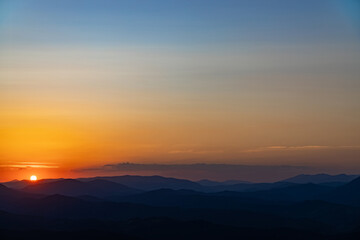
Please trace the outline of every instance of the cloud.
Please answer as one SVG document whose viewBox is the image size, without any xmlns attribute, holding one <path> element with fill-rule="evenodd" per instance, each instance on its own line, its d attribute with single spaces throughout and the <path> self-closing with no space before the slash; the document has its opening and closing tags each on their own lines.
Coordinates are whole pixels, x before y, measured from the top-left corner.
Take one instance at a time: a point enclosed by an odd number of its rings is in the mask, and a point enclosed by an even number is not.
<svg viewBox="0 0 360 240">
<path fill-rule="evenodd" d="M 60 167 L 51 163 L 32 162 L 13 162 L 15 163 L 4 164 L 0 165 L 0 168 L 16 168 L 20 169 L 31 168 L 58 168 Z"/>
<path fill-rule="evenodd" d="M 360 149 L 360 146 L 336 146 L 316 145 L 306 145 L 304 146 L 272 146 L 262 147 L 250 149 L 243 150 L 240 152 L 249 153 L 255 152 L 274 151 L 284 151 L 303 150 L 313 150 L 332 149 Z"/>
<path fill-rule="evenodd" d="M 202 150 L 186 149 L 183 149 L 179 150 L 172 150 L 167 153 L 172 154 L 211 154 L 222 153 L 225 151 L 221 150 Z"/>
</svg>

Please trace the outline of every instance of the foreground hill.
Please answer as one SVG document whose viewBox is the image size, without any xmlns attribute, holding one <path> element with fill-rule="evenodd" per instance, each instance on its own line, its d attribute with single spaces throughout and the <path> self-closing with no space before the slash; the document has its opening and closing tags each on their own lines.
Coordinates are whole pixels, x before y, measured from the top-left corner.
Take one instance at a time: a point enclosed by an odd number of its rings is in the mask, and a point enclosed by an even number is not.
<svg viewBox="0 0 360 240">
<path fill-rule="evenodd" d="M 48 219 L 40 217 L 28 216 L 11 214 L 4 212 L 0 212 L 0 235 L 2 239 L 31 239 L 44 240 L 51 239 L 55 240 L 70 239 L 94 239 L 151 240 L 153 239 L 166 240 L 170 238 L 176 240 L 191 239 L 207 239 L 211 240 L 224 239 L 230 239 L 259 240 L 266 239 L 289 240 L 287 239 L 301 240 L 305 239 L 312 240 L 337 240 L 344 239 L 353 240 L 358 239 L 359 233 L 345 233 L 333 235 L 322 234 L 304 230 L 298 230 L 289 228 L 283 229 L 280 228 L 268 229 L 237 227 L 216 224 L 206 221 L 197 220 L 189 221 L 182 221 L 166 218 L 156 218 L 134 219 L 127 221 L 110 221 L 88 220 L 52 219 Z"/>
<path fill-rule="evenodd" d="M 284 227 L 296 229 L 310 229 L 318 231 L 322 231 L 328 228 L 326 224 L 316 221 L 311 220 L 297 219 L 293 217 L 281 216 L 271 213 L 263 213 L 260 211 L 229 209 L 193 208 L 173 207 L 158 207 L 139 204 L 129 203 L 101 202 L 87 201 L 80 199 L 58 195 L 51 196 L 39 199 L 25 199 L 21 202 L 14 202 L 6 206 L 0 205 L 0 209 L 9 212 L 17 214 L 56 219 L 69 219 L 78 220 L 95 219 L 103 221 L 125 221 L 138 218 L 153 218 L 164 217 L 184 221 L 200 220 L 223 225 L 242 227 L 252 227 L 267 228 Z"/>
<path fill-rule="evenodd" d="M 176 222 L 203 221 L 208 223 L 203 226 L 219 225 L 228 226 L 225 228 L 245 228 L 260 229 L 271 232 L 277 229 L 289 229 L 290 232 L 315 233 L 319 235 L 328 234 L 338 234 L 342 232 L 354 232 L 360 224 L 360 213 L 358 208 L 346 207 L 341 205 L 329 204 L 322 202 L 305 202 L 300 204 L 290 205 L 282 205 L 256 204 L 244 206 L 244 209 L 230 209 L 212 208 L 209 206 L 205 208 L 183 207 L 159 207 L 128 203 L 100 202 L 85 201 L 77 198 L 55 195 L 39 199 L 26 199 L 22 202 L 17 202 L 4 210 L 17 214 L 27 216 L 36 216 L 28 219 L 34 222 L 38 218 L 40 229 L 64 229 L 64 225 L 74 223 L 83 222 L 87 224 L 81 227 L 74 224 L 72 230 L 81 230 L 84 228 L 90 228 L 95 229 L 101 223 L 107 222 L 112 227 L 116 227 L 113 222 L 133 221 L 132 219 L 142 219 L 146 223 L 145 219 L 154 218 L 166 218 Z M 28 225 L 21 219 L 14 220 L 12 215 L 4 215 L 3 220 L 7 224 L 1 224 L 2 228 L 10 229 L 9 223 L 13 221 L 15 228 L 23 225 L 22 229 L 36 229 L 36 225 L 32 224 Z M 113 232 L 113 228 L 107 228 L 106 232 Z M 52 220 L 54 224 L 49 225 L 48 219 Z M 163 222 L 160 226 L 167 226 Z M 65 222 L 60 219 L 68 219 Z M 192 230 L 200 231 L 201 229 L 195 229 Z"/>
</svg>

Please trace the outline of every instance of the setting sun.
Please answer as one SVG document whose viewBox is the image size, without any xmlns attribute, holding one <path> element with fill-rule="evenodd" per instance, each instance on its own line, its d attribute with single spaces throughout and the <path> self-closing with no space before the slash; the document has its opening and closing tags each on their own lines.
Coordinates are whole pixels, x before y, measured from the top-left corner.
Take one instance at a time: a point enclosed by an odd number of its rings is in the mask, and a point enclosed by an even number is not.
<svg viewBox="0 0 360 240">
<path fill-rule="evenodd" d="M 30 177 L 31 182 L 32 181 L 37 181 L 37 176 L 33 175 Z"/>
</svg>

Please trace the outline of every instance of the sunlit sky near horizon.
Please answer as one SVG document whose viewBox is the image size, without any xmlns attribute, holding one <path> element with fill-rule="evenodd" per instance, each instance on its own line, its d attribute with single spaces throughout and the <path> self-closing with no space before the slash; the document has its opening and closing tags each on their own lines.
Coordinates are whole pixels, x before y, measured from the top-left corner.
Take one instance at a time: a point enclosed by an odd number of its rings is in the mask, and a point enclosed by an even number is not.
<svg viewBox="0 0 360 240">
<path fill-rule="evenodd" d="M 33 174 L 45 177 L 78 176 L 73 170 L 126 162 L 146 164 L 164 164 L 223 163 L 231 164 L 307 166 L 322 169 L 336 169 L 340 172 L 360 171 L 360 0 L 304 0 L 300 1 L 282 0 L 180 0 L 123 1 L 97 0 L 0 0 L 0 179 L 24 178 Z"/>
</svg>

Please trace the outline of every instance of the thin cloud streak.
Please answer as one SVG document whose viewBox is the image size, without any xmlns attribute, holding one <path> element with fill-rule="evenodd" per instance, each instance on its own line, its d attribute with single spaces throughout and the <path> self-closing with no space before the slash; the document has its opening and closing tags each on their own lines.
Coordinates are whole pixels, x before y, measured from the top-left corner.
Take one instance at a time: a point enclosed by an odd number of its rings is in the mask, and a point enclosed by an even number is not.
<svg viewBox="0 0 360 240">
<path fill-rule="evenodd" d="M 249 149 L 241 151 L 241 152 L 246 153 L 258 152 L 271 151 L 284 151 L 303 150 L 312 150 L 331 149 L 359 149 L 360 147 L 360 146 L 331 146 L 311 145 L 307 145 L 305 146 L 272 146 Z"/>
<path fill-rule="evenodd" d="M 8 164 L 0 165 L 0 168 L 17 168 L 21 169 L 28 168 L 58 168 L 60 167 L 56 165 L 52 165 L 48 163 L 44 163 L 30 162 L 18 162 L 20 163 L 12 164 Z"/>
<path fill-rule="evenodd" d="M 167 152 L 170 154 L 211 154 L 222 153 L 225 151 L 221 150 L 199 150 L 189 149 L 186 149 L 182 150 L 174 150 Z"/>
</svg>

